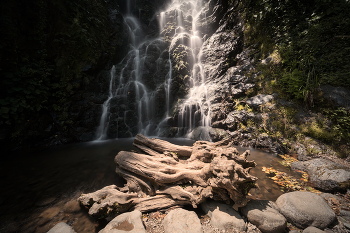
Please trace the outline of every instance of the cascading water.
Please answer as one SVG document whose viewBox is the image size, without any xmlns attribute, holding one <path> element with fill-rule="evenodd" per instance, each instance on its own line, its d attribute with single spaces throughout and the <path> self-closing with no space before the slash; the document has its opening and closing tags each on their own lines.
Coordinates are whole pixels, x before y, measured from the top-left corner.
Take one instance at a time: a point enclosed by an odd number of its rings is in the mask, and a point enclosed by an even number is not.
<svg viewBox="0 0 350 233">
<path fill-rule="evenodd" d="M 202 34 L 197 27 L 197 23 L 200 16 L 202 16 L 205 5 L 202 1 L 194 0 L 187 1 L 179 0 L 173 0 L 167 9 L 165 14 L 163 11 L 160 15 L 161 21 L 160 19 L 161 25 L 165 25 L 164 18 L 167 13 L 175 12 L 176 16 L 175 25 L 175 33 L 171 42 L 170 49 L 175 46 L 178 41 L 184 46 L 189 47 L 191 54 L 189 63 L 193 66 L 188 68 L 192 70 L 189 81 L 189 94 L 182 102 L 179 107 L 178 118 L 178 135 L 187 135 L 188 137 L 192 137 L 192 133 L 195 128 L 201 126 L 201 134 L 200 138 L 203 140 L 210 140 L 208 128 L 211 124 L 210 117 L 210 102 L 208 98 L 208 94 L 205 74 L 202 63 L 202 54 L 201 49 L 203 43 Z M 184 18 L 190 21 L 190 25 L 184 25 Z"/>
<path fill-rule="evenodd" d="M 110 72 L 110 78 L 109 95 L 104 104 L 96 139 L 102 140 L 107 138 L 133 136 L 137 133 L 148 135 L 161 135 L 164 128 L 169 127 L 169 120 L 178 114 L 178 122 L 174 122 L 172 126 L 178 126 L 178 136 L 191 136 L 192 131 L 199 126 L 203 128 L 210 126 L 210 104 L 207 91 L 205 72 L 203 71 L 201 47 L 203 43 L 203 35 L 197 27 L 197 20 L 203 13 L 204 5 L 201 0 L 173 0 L 158 16 L 158 25 L 161 35 L 157 38 L 151 38 L 144 33 L 143 26 L 136 17 L 130 14 L 131 2 L 127 3 L 128 14 L 124 17 L 130 39 L 130 49 L 128 54 L 121 62 L 113 67 Z M 172 112 L 174 99 L 172 91 L 172 86 L 174 81 L 173 62 L 177 46 L 181 46 L 190 51 L 185 64 L 189 63 L 188 72 L 188 95 L 177 107 L 177 113 Z M 210 140 L 209 134 L 202 133 L 201 139 Z"/>
<path fill-rule="evenodd" d="M 115 66 L 113 66 L 110 72 L 110 77 L 109 94 L 108 98 L 104 103 L 102 107 L 102 113 L 100 121 L 100 124 L 97 130 L 97 140 L 102 140 L 106 139 L 108 127 L 108 114 L 110 106 L 110 101 L 113 97 L 113 84 L 115 76 Z"/>
<path fill-rule="evenodd" d="M 170 66 L 169 73 L 167 75 L 165 83 L 166 101 L 166 118 L 169 118 L 170 116 L 170 100 L 171 94 L 170 89 L 171 91 L 172 74 L 172 64 L 170 54 L 169 55 L 169 68 Z"/>
<path fill-rule="evenodd" d="M 166 95 L 166 115 L 168 115 L 170 105 L 171 67 L 170 54 L 165 60 L 163 51 L 166 47 L 164 41 L 159 38 L 148 38 L 142 29 L 142 25 L 137 18 L 128 13 L 124 18 L 126 27 L 127 27 L 130 40 L 130 49 L 126 57 L 117 65 L 113 66 L 110 72 L 109 96 L 102 106 L 102 112 L 100 124 L 97 130 L 96 140 L 102 140 L 118 136 L 119 128 L 123 127 L 124 135 L 120 134 L 122 136 L 132 136 L 137 133 L 141 133 L 145 135 L 154 134 L 157 125 L 155 109 L 155 99 L 160 97 L 159 90 L 163 88 Z M 153 60 L 160 66 L 168 67 L 168 71 L 165 75 L 161 72 L 156 72 L 153 76 L 155 80 L 150 80 L 149 72 L 145 76 L 145 71 L 150 64 L 154 66 Z M 127 5 L 128 11 L 131 7 L 129 1 Z M 155 81 L 162 78 L 162 82 Z M 114 78 L 117 76 L 119 79 Z"/>
</svg>

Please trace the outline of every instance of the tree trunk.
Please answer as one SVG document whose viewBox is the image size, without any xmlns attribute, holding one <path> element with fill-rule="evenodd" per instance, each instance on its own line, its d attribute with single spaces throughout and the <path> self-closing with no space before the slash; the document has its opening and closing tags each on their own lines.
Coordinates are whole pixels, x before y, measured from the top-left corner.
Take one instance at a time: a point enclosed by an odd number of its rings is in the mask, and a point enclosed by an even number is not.
<svg viewBox="0 0 350 233">
<path fill-rule="evenodd" d="M 181 146 L 175 145 L 166 141 L 164 141 L 159 139 L 151 138 L 153 139 L 148 138 L 141 134 L 139 134 L 135 137 L 134 142 L 134 146 L 142 145 L 149 148 L 150 149 L 156 151 L 160 153 L 163 153 L 167 151 L 172 152 L 180 156 L 186 157 L 190 157 L 192 153 L 192 148 L 187 146 Z M 144 152 L 148 153 L 147 151 Z"/>
<path fill-rule="evenodd" d="M 173 206 L 180 206 L 190 204 L 195 207 L 207 199 L 211 198 L 229 203 L 233 200 L 235 209 L 246 204 L 246 195 L 251 188 L 255 187 L 256 177 L 249 175 L 250 169 L 256 166 L 255 161 L 246 161 L 249 150 L 240 155 L 236 148 L 232 147 L 229 140 L 213 143 L 201 141 L 194 143 L 193 147 L 179 146 L 157 139 L 150 139 L 138 134 L 133 144 L 147 154 L 122 151 L 115 157 L 116 172 L 126 179 L 127 183 L 123 188 L 108 186 L 94 193 L 82 195 L 79 199 L 80 203 L 89 209 L 89 214 L 102 218 L 112 213 L 120 213 L 134 208 L 144 212 L 167 208 Z M 184 161 L 181 157 L 190 157 Z"/>
</svg>

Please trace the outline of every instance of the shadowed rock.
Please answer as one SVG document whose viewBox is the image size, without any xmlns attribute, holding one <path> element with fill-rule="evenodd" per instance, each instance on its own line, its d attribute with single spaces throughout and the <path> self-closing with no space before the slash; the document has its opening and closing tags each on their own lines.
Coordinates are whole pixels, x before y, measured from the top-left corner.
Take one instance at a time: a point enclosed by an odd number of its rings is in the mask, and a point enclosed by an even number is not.
<svg viewBox="0 0 350 233">
<path fill-rule="evenodd" d="M 238 212 L 234 210 L 231 206 L 218 202 L 206 202 L 201 205 L 202 210 L 211 218 L 211 225 L 216 228 L 227 231 L 237 230 L 241 232 L 246 230 L 247 228 L 245 221 L 243 219 Z"/>
<path fill-rule="evenodd" d="M 264 233 L 280 233 L 285 232 L 287 225 L 287 221 L 285 217 L 279 213 L 276 206 L 273 202 L 265 200 L 254 200 L 249 202 L 246 206 L 242 208 L 242 212 L 248 219 L 251 223 L 255 225 Z"/>
</svg>

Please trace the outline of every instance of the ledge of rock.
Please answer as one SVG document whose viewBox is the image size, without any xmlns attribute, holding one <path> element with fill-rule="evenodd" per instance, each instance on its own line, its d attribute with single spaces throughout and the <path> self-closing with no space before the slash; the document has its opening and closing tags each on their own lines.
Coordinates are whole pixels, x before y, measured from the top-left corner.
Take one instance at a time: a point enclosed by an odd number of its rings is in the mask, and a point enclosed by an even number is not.
<svg viewBox="0 0 350 233">
<path fill-rule="evenodd" d="M 194 211 L 189 211 L 179 208 L 177 209 L 171 210 L 163 220 L 164 232 L 167 233 L 189 232 L 194 233 L 201 233 L 203 232 L 200 221 L 197 215 Z"/>
<path fill-rule="evenodd" d="M 99 232 L 100 233 L 121 233 L 125 232 L 142 233 L 146 233 L 142 220 L 142 215 L 140 211 L 136 210 L 134 210 L 134 211 L 121 214 L 108 223 L 104 229 Z"/>
<path fill-rule="evenodd" d="M 297 191 L 295 192 L 285 193 L 279 197 L 276 201 L 278 207 L 281 214 L 291 223 L 295 226 L 303 229 L 312 226 L 316 227 L 320 229 L 324 229 L 333 222 L 336 218 L 335 214 L 323 198 L 314 193 Z"/>
<path fill-rule="evenodd" d="M 243 215 L 247 217 L 250 222 L 258 227 L 261 232 L 266 233 L 280 233 L 285 232 L 287 225 L 287 221 L 285 217 L 278 212 L 276 204 L 270 201 L 264 200 L 254 200 L 249 202 L 246 206 L 242 208 Z"/>
<path fill-rule="evenodd" d="M 201 203 L 201 207 L 204 212 L 211 218 L 211 225 L 216 228 L 230 232 L 233 230 L 237 230 L 241 232 L 246 230 L 247 226 L 244 220 L 237 211 L 236 211 L 230 206 L 222 203 L 216 202 L 206 202 L 202 204 Z"/>
<path fill-rule="evenodd" d="M 292 163 L 292 169 L 300 170 L 304 171 L 308 173 L 310 177 L 310 181 L 313 186 L 319 189 L 327 191 L 331 191 L 349 188 L 350 172 L 346 167 L 328 160 L 324 159 L 312 159 L 312 160 L 301 162 L 296 162 Z"/>
</svg>

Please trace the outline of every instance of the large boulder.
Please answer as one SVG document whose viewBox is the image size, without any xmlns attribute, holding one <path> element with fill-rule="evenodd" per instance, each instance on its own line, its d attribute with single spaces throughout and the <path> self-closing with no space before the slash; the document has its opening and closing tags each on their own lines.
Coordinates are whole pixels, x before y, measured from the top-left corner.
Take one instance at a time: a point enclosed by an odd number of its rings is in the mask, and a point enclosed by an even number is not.
<svg viewBox="0 0 350 233">
<path fill-rule="evenodd" d="M 265 200 L 254 200 L 249 202 L 246 206 L 242 208 L 242 212 L 248 219 L 251 223 L 255 225 L 259 228 L 261 232 L 266 233 L 281 233 L 285 231 L 287 225 L 287 221 L 285 217 L 279 213 L 276 206 L 273 202 Z"/>
<path fill-rule="evenodd" d="M 124 213 L 118 216 L 108 223 L 105 228 L 98 232 L 101 233 L 124 233 L 130 231 L 128 232 L 139 233 L 146 233 L 142 220 L 142 215 L 140 211 L 136 210 L 135 211 Z"/>
<path fill-rule="evenodd" d="M 335 214 L 322 197 L 321 197 L 316 194 L 308 192 L 297 191 L 295 192 L 285 193 L 279 197 L 276 201 L 278 207 L 281 214 L 291 223 L 297 227 L 303 229 L 308 227 L 313 226 L 320 229 L 324 229 L 333 222 L 336 218 Z"/>
<path fill-rule="evenodd" d="M 167 233 L 179 233 L 177 232 L 186 233 L 203 233 L 200 221 L 197 215 L 194 211 L 189 211 L 179 208 L 169 212 L 163 221 L 164 232 Z"/>
<path fill-rule="evenodd" d="M 350 179 L 350 172 L 347 167 L 341 165 L 325 159 L 318 159 L 320 158 L 302 162 L 296 162 L 292 163 L 292 169 L 302 170 L 308 173 L 310 177 L 310 181 L 313 186 L 319 189 L 327 191 L 331 191 L 348 188 Z"/>
<path fill-rule="evenodd" d="M 234 210 L 231 206 L 222 203 L 216 202 L 206 202 L 201 205 L 202 210 L 211 218 L 211 225 L 216 228 L 227 231 L 237 230 L 241 232 L 246 230 L 247 228 L 245 221 L 243 219 L 238 212 Z"/>
</svg>

